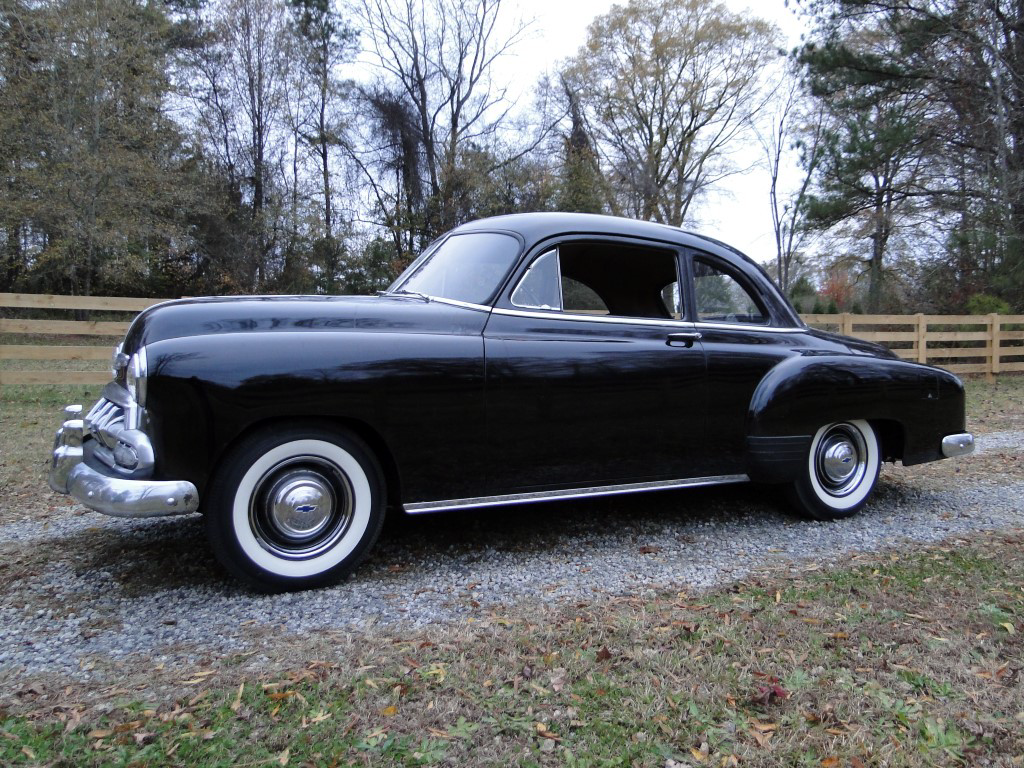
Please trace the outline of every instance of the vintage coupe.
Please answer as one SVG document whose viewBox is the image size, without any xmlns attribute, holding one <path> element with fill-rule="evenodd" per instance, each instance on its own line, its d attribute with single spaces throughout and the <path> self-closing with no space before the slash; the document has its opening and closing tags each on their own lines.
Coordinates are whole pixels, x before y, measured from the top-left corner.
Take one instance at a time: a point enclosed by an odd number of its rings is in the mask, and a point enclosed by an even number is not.
<svg viewBox="0 0 1024 768">
<path fill-rule="evenodd" d="M 880 346 L 807 328 L 757 263 L 716 240 L 662 225 L 601 216 L 538 213 L 498 217 L 463 225 L 433 243 L 388 290 L 374 297 L 343 296 L 201 298 L 164 303 L 139 314 L 114 356 L 114 379 L 83 419 L 80 406 L 69 406 L 52 455 L 50 486 L 95 510 L 117 516 L 156 516 L 202 511 L 215 554 L 228 570 L 260 590 L 299 589 L 330 583 L 352 570 L 374 545 L 387 508 L 417 513 L 745 481 L 785 484 L 798 511 L 817 519 L 846 518 L 867 503 L 884 459 L 914 464 L 970 453 L 974 439 L 965 431 L 963 386 L 956 377 L 940 369 L 900 360 Z"/>
</svg>

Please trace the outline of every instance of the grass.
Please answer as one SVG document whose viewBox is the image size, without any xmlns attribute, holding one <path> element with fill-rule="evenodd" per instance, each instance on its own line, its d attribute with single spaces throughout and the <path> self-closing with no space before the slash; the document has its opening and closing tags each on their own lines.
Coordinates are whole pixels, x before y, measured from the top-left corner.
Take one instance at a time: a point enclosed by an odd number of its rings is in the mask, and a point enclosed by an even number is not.
<svg viewBox="0 0 1024 768">
<path fill-rule="evenodd" d="M 1003 429 L 1024 429 L 1024 375 L 1002 375 L 989 382 L 983 377 L 974 377 L 965 379 L 968 420 L 968 428 L 982 433 Z"/>
<path fill-rule="evenodd" d="M 181 673 L 185 694 L 166 702 L 137 698 L 119 688 L 77 703 L 73 690 L 49 697 L 27 695 L 18 713 L 0 713 L 0 765 L 283 765 L 764 766 L 973 765 L 1020 765 L 1024 759 L 1024 563 L 1019 535 L 1001 534 L 901 557 L 856 558 L 832 573 L 813 572 L 802 578 L 767 578 L 694 598 L 681 594 L 512 612 L 475 623 L 396 636 L 381 632 L 364 639 L 329 635 L 308 638 L 299 662 L 287 673 L 261 677 L 235 673 L 230 663 Z"/>
<path fill-rule="evenodd" d="M 57 496 L 40 492 L 46 488 L 46 472 L 55 431 L 60 424 L 63 407 L 70 403 L 84 404 L 86 408 L 98 398 L 101 387 L 0 387 L 0 525 L 30 515 L 35 518 L 51 513 L 58 500 Z"/>
</svg>

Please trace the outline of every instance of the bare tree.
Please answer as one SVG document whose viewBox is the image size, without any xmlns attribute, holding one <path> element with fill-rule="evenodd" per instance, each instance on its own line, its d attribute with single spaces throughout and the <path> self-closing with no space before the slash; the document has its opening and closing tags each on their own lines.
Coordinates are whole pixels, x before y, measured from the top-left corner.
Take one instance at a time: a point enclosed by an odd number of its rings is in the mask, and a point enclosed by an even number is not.
<svg viewBox="0 0 1024 768">
<path fill-rule="evenodd" d="M 285 95 L 291 39 L 286 9 L 282 0 L 224 0 L 214 11 L 211 27 L 205 46 L 196 53 L 195 70 L 199 76 L 192 85 L 191 94 L 199 115 L 197 122 L 205 135 L 206 143 L 217 155 L 244 198 L 250 217 L 250 243 L 242 248 L 251 255 L 249 291 L 264 286 L 269 278 L 272 253 L 276 245 L 276 213 L 273 194 L 283 148 L 281 128 L 284 123 Z"/>
<path fill-rule="evenodd" d="M 464 149 L 489 145 L 513 106 L 506 98 L 506 89 L 496 84 L 492 78 L 493 64 L 524 36 L 525 25 L 517 24 L 507 31 L 500 23 L 502 0 L 360 0 L 362 30 L 372 63 L 382 74 L 377 84 L 364 90 L 371 123 L 384 128 L 364 151 L 353 147 L 352 154 L 373 187 L 373 195 L 393 225 L 407 218 L 401 212 L 422 198 L 422 212 L 415 215 L 416 238 L 422 242 L 457 224 L 458 169 Z M 404 184 L 404 198 L 394 186 L 386 186 L 375 172 L 382 165 L 392 167 Z M 495 163 L 508 162 L 511 158 L 501 157 Z"/>
<path fill-rule="evenodd" d="M 735 170 L 726 159 L 730 148 L 765 103 L 765 67 L 776 55 L 777 30 L 767 22 L 734 14 L 719 4 L 702 0 L 631 0 L 626 6 L 615 6 L 591 25 L 587 44 L 571 62 L 564 76 L 579 96 L 616 195 L 613 208 L 617 212 L 679 226 L 684 221 L 693 202 L 700 193 Z"/>
<path fill-rule="evenodd" d="M 803 109 L 800 100 L 803 86 L 791 71 L 783 89 L 779 90 L 776 109 L 771 116 L 768 133 L 758 133 L 758 138 L 763 150 L 771 182 L 769 196 L 776 250 L 776 278 L 783 291 L 788 292 L 794 280 L 810 231 L 806 224 L 806 216 L 813 180 L 822 158 L 822 151 L 825 134 L 825 107 L 821 101 L 806 105 L 810 109 Z M 790 151 L 798 152 L 802 172 L 795 187 L 786 193 L 779 189 L 780 177 Z"/>
</svg>

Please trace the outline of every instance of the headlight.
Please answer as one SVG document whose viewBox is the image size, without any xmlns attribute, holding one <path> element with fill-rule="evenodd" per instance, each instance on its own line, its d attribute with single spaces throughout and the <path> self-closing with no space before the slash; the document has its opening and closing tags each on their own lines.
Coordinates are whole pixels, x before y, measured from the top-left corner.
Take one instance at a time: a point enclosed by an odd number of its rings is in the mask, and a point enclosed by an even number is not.
<svg viewBox="0 0 1024 768">
<path fill-rule="evenodd" d="M 147 366 L 146 349 L 142 346 L 130 359 L 127 366 L 125 384 L 128 391 L 141 408 L 145 406 L 146 390 Z"/>
</svg>

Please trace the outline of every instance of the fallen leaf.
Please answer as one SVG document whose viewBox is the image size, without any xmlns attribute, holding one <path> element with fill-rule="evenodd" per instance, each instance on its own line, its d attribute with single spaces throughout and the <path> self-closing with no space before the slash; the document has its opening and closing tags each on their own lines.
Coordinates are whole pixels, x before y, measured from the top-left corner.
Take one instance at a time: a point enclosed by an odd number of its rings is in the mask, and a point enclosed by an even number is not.
<svg viewBox="0 0 1024 768">
<path fill-rule="evenodd" d="M 601 646 L 603 647 L 597 652 L 596 656 L 596 660 L 601 662 L 606 661 L 612 658 L 611 652 L 605 646 Z"/>
<path fill-rule="evenodd" d="M 94 739 L 102 739 L 108 737 L 112 735 L 113 731 L 108 729 L 98 729 L 88 732 L 87 738 L 91 740 Z"/>
<path fill-rule="evenodd" d="M 380 710 L 380 714 L 389 717 L 397 715 L 397 707 L 392 705 L 384 708 Z"/>
<path fill-rule="evenodd" d="M 1015 634 L 1015 628 L 1013 624 L 1009 622 L 1003 622 L 999 624 L 1011 635 Z"/>
<path fill-rule="evenodd" d="M 23 746 L 21 750 L 26 757 L 31 760 L 35 760 L 36 756 L 34 752 L 27 746 Z"/>
<path fill-rule="evenodd" d="M 290 758 L 290 748 L 286 748 L 279 756 L 277 759 L 278 764 L 285 767 L 288 763 Z"/>
<path fill-rule="evenodd" d="M 831 756 L 822 760 L 821 764 L 823 768 L 835 768 L 840 765 L 840 761 L 838 757 Z"/>
<path fill-rule="evenodd" d="M 535 729 L 538 735 L 545 739 L 556 741 L 560 741 L 560 737 L 548 729 L 548 723 L 536 722 L 535 725 Z"/>
<path fill-rule="evenodd" d="M 241 706 L 241 700 L 245 685 L 243 681 L 239 686 L 236 697 L 230 706 L 230 709 L 234 712 L 238 712 Z"/>
<path fill-rule="evenodd" d="M 556 692 L 560 692 L 566 683 L 567 671 L 563 668 L 557 668 L 551 671 L 550 682 L 552 689 Z"/>
<path fill-rule="evenodd" d="M 284 691 L 286 692 L 271 693 L 267 695 L 269 699 L 277 701 L 287 699 L 295 696 L 298 694 L 294 691 Z"/>
<path fill-rule="evenodd" d="M 751 729 L 750 732 L 760 747 L 767 747 L 774 732 L 762 733 L 755 729 Z"/>
</svg>

